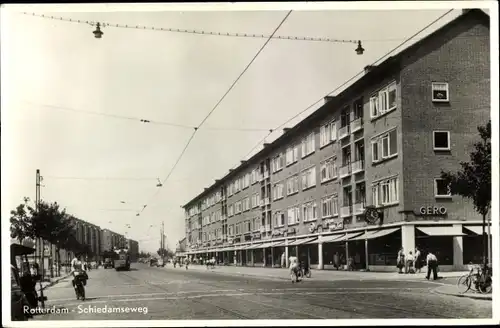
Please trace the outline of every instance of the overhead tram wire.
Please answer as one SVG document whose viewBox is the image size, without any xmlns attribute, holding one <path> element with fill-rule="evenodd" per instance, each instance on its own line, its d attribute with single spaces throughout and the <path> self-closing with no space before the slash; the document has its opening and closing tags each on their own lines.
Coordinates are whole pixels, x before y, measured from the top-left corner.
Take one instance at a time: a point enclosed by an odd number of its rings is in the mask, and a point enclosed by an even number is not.
<svg viewBox="0 0 500 328">
<path fill-rule="evenodd" d="M 325 97 L 330 95 L 340 89 L 365 72 L 364 70 L 361 71 L 321 98 L 280 125 L 274 129 L 270 129 L 268 134 L 262 139 L 246 154 L 244 158 L 248 156 L 263 142 L 275 131 L 279 130 L 282 127 L 314 106 L 320 102 L 324 100 Z M 373 66 L 380 62 L 380 61 L 388 56 L 407 43 L 411 40 L 415 39 L 415 37 L 442 19 L 453 11 L 455 9 L 451 9 L 446 12 L 430 23 L 405 40 L 397 46 L 371 64 Z M 237 167 L 241 164 L 236 164 L 233 168 Z"/>
<path fill-rule="evenodd" d="M 50 105 L 44 104 L 37 104 L 30 102 L 26 102 L 35 106 L 39 106 L 74 112 L 100 116 L 117 119 L 127 120 L 156 125 L 163 125 L 175 127 L 189 129 L 193 129 L 197 127 L 186 125 L 167 122 L 131 117 L 120 115 L 84 110 L 75 109 L 61 106 Z M 263 131 L 268 131 L 268 129 L 260 128 L 244 128 L 222 127 L 206 127 L 205 129 L 209 130 L 230 131 L 254 132 Z"/>
<path fill-rule="evenodd" d="M 236 79 L 216 104 L 204 118 L 198 126 L 194 130 L 191 136 L 183 150 L 172 168 L 165 179 L 162 181 L 162 185 L 165 185 L 171 175 L 182 158 L 184 154 L 197 132 L 207 120 L 211 115 L 218 107 L 241 78 L 249 68 L 271 40 L 272 38 L 288 18 L 292 12 L 292 10 L 290 10 L 275 29 L 271 35 L 262 46 L 242 72 Z M 149 203 L 159 194 L 160 190 L 159 188 L 154 194 Z M 135 215 L 139 216 L 145 210 L 147 205 L 146 205 Z"/>
</svg>

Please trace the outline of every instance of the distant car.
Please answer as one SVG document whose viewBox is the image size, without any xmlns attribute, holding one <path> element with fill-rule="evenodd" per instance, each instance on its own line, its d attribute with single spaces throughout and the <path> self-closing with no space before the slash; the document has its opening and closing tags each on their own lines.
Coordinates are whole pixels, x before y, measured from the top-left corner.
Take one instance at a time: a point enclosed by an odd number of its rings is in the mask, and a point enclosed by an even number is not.
<svg viewBox="0 0 500 328">
<path fill-rule="evenodd" d="M 104 269 L 111 268 L 115 267 L 113 262 L 110 258 L 106 258 L 103 264 Z"/>
<path fill-rule="evenodd" d="M 158 266 L 158 260 L 155 258 L 153 258 L 149 260 L 149 263 L 150 267 L 157 266 Z"/>
</svg>

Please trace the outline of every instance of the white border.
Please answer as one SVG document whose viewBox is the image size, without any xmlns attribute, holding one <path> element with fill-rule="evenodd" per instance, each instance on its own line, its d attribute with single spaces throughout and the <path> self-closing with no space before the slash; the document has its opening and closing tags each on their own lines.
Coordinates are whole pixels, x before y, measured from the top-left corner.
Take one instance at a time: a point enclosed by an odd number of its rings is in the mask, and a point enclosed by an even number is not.
<svg viewBox="0 0 500 328">
<path fill-rule="evenodd" d="M 456 2 L 446 1 L 409 1 L 393 2 L 371 1 L 369 2 L 310 2 L 294 3 L 290 2 L 276 3 L 218 3 L 202 4 L 198 3 L 180 4 L 153 4 L 143 3 L 139 6 L 135 4 L 74 4 L 64 5 L 46 4 L 26 5 L 10 4 L 2 6 L 2 11 L 57 12 L 86 12 L 135 11 L 139 12 L 152 11 L 214 11 L 269 10 L 283 11 L 292 9 L 296 11 L 301 10 L 371 10 L 448 9 L 452 7 L 456 9 L 473 8 L 489 9 L 490 21 L 490 35 L 491 59 L 499 58 L 498 41 L 498 3 L 494 1 L 460 1 Z M 222 321 L 192 320 L 185 321 L 173 320 L 144 321 L 134 320 L 121 321 L 117 320 L 109 321 L 78 321 L 77 325 L 89 327 L 111 327 L 115 326 L 130 327 L 183 327 L 187 325 L 200 326 L 245 326 L 249 324 L 261 326 L 296 326 L 300 325 L 337 326 L 350 326 L 354 324 L 363 324 L 388 326 L 405 324 L 428 325 L 450 325 L 459 324 L 468 325 L 497 324 L 500 320 L 500 310 L 499 287 L 493 291 L 493 319 L 406 319 L 402 320 L 380 319 L 356 320 L 247 320 L 226 320 Z M 492 154 L 494 159 L 492 163 L 492 218 L 499 218 L 498 200 L 500 195 L 498 187 L 499 173 L 498 167 L 499 126 L 498 115 L 499 101 L 498 60 L 491 60 L 491 109 L 492 129 Z M 75 327 L 75 321 L 44 321 L 10 322 L 10 301 L 2 302 L 3 324 L 12 327 L 45 327 L 49 325 L 55 327 Z M 10 269 L 10 258 L 8 252 L 2 252 L 2 280 L 3 284 L 2 297 L 5 301 L 10 299 L 10 285 L 9 281 Z M 5 217 L 2 221 L 2 246 L 3 250 L 10 249 L 9 226 L 9 221 Z M 500 255 L 500 244 L 498 240 L 492 244 L 493 258 L 498 259 Z M 499 220 L 492 220 L 492 236 L 500 236 Z M 2 152 L 6 150 L 13 151 L 2 137 Z M 495 286 L 500 286 L 499 273 L 493 277 Z M 7 175 L 2 174 L 2 186 L 6 187 Z M 500 260 L 494 263 L 494 271 L 498 273 Z M 2 162 L 2 172 L 12 169 Z M 9 114 L 2 111 L 3 121 Z M 1 101 L 6 101 L 3 93 Z M 4 126 L 4 135 L 8 128 Z"/>
<path fill-rule="evenodd" d="M 438 151 L 450 151 L 451 149 L 451 133 L 450 131 L 438 130 L 434 130 L 433 132 L 432 130 L 433 144 L 433 150 Z M 447 140 L 448 146 L 447 148 L 443 148 L 437 147 L 435 145 L 436 140 L 435 135 L 437 133 L 447 133 Z"/>
</svg>

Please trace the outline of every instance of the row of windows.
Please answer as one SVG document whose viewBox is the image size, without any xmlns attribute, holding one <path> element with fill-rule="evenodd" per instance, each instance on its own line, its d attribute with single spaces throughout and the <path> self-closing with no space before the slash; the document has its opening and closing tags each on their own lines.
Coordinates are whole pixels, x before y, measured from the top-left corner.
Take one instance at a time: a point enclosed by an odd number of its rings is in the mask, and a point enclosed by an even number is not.
<svg viewBox="0 0 500 328">
<path fill-rule="evenodd" d="M 379 117 L 397 108 L 397 87 L 396 82 L 391 82 L 390 84 L 379 90 L 371 96 L 369 102 L 371 119 Z M 371 139 L 372 155 L 372 162 L 377 163 L 383 160 L 397 156 L 397 133 L 395 128 L 377 137 Z M 271 168 L 272 172 L 277 172 L 285 167 L 297 162 L 299 157 L 298 150 L 298 144 L 290 147 L 286 150 L 285 155 L 280 154 L 271 159 Z M 227 187 L 229 197 L 243 189 L 244 189 L 260 180 L 260 172 L 258 168 L 236 180 Z M 337 139 L 337 132 L 336 121 L 332 121 L 320 127 L 320 148 L 325 146 Z M 432 102 L 449 102 L 449 84 L 444 82 L 431 82 Z M 449 131 L 433 131 L 433 142 L 434 150 L 450 150 L 450 135 Z M 315 133 L 312 132 L 301 140 L 301 156 L 303 158 L 311 154 L 315 151 Z M 363 100 L 357 100 L 354 104 L 354 112 L 355 119 L 362 117 Z M 349 110 L 343 110 L 341 117 L 341 127 L 347 126 L 348 122 Z M 196 206 L 188 210 L 189 217 L 200 213 Z M 220 192 L 215 195 L 215 202 L 220 201 L 221 197 Z M 324 176 L 322 171 L 322 181 L 328 173 L 325 171 Z M 210 200 L 207 204 L 213 204 L 214 200 Z M 350 163 L 350 158 L 346 160 Z M 334 176 L 332 171 L 330 176 Z"/>
<path fill-rule="evenodd" d="M 242 212 L 248 211 L 251 209 L 258 207 L 259 205 L 260 198 L 259 193 L 256 193 L 251 196 L 243 199 L 232 204 L 228 205 L 228 217 L 230 217 L 234 215 L 239 214 Z"/>
</svg>

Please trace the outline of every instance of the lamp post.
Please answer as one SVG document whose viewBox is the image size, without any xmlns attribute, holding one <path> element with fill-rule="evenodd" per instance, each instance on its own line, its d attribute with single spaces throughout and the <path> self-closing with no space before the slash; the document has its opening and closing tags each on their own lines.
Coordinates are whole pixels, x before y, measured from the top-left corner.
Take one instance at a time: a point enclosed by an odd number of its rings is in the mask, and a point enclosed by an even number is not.
<svg viewBox="0 0 500 328">
<path fill-rule="evenodd" d="M 100 28 L 101 28 L 101 26 L 99 22 L 97 22 L 96 25 L 96 29 L 97 30 L 93 31 L 94 37 L 98 39 L 102 38 L 103 33 Z"/>
</svg>

